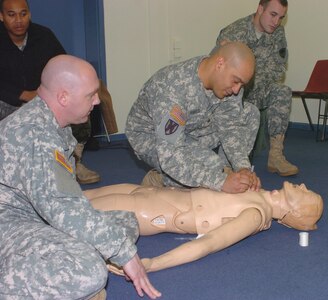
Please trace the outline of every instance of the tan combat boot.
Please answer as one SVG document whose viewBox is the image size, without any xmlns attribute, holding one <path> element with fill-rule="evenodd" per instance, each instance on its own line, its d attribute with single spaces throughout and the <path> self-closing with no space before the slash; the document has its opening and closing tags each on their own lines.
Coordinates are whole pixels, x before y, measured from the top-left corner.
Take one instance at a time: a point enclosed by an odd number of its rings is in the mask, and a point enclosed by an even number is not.
<svg viewBox="0 0 328 300">
<path fill-rule="evenodd" d="M 283 149 L 284 135 L 277 135 L 273 137 L 270 137 L 270 148 L 268 160 L 268 171 L 273 173 L 277 173 L 281 176 L 289 176 L 297 174 L 299 172 L 298 168 L 294 165 L 288 162 L 283 154 Z"/>
<path fill-rule="evenodd" d="M 81 184 L 88 184 L 95 183 L 100 181 L 100 175 L 94 171 L 90 170 L 83 165 L 81 161 L 84 147 L 84 144 L 80 143 L 78 143 L 74 151 L 75 160 L 76 168 L 76 177 L 77 181 Z"/>
<path fill-rule="evenodd" d="M 106 298 L 107 294 L 105 289 L 102 289 L 101 291 L 91 298 L 89 299 L 92 300 L 106 300 Z"/>
<path fill-rule="evenodd" d="M 151 186 L 160 187 L 164 187 L 162 176 L 157 170 L 153 169 L 146 174 L 142 181 L 141 185 L 144 186 Z"/>
</svg>

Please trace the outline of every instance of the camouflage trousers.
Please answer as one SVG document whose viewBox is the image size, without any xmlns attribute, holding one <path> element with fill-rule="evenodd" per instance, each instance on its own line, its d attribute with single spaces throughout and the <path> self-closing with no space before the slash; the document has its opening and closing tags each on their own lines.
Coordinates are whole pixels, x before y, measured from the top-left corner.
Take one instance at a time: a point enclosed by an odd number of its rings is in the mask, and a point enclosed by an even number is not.
<svg viewBox="0 0 328 300">
<path fill-rule="evenodd" d="M 88 244 L 77 240 L 70 236 L 59 231 L 44 223 L 32 221 L 23 221 L 21 219 L 16 222 L 12 221 L 0 224 L 0 236 L 1 240 L 0 257 L 0 299 L 8 299 L 12 300 L 19 299 L 23 300 L 32 299 L 89 299 L 103 289 L 107 283 L 108 271 L 104 260 L 96 250 Z"/>
<path fill-rule="evenodd" d="M 19 108 L 14 106 L 13 106 L 6 103 L 7 102 L 0 101 L 0 120 L 4 119 L 6 117 L 12 113 Z"/>
<path fill-rule="evenodd" d="M 255 104 L 259 109 L 266 109 L 267 125 L 269 136 L 274 136 L 280 134 L 285 134 L 288 127 L 291 109 L 292 99 L 292 91 L 290 87 L 281 84 L 275 83 L 264 89 L 249 94 L 245 101 Z"/>
</svg>

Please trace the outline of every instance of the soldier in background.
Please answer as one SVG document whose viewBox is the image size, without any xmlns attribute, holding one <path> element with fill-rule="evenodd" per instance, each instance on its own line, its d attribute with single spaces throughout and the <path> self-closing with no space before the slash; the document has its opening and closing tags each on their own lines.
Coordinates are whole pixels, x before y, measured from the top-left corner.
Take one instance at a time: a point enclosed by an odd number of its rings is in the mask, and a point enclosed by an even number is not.
<svg viewBox="0 0 328 300">
<path fill-rule="evenodd" d="M 52 31 L 48 28 L 38 24 L 31 22 L 31 14 L 27 0 L 0 0 L 0 103 L 0 120 L 4 118 L 20 107 L 25 103 L 33 99 L 36 95 L 37 89 L 40 84 L 41 73 L 48 60 L 57 55 L 61 54 L 65 54 L 65 50 Z M 91 128 L 89 122 L 82 124 L 74 125 L 73 131 L 74 137 L 79 141 L 75 150 L 77 179 L 82 184 L 94 183 L 100 181 L 100 175 L 96 172 L 89 169 L 82 163 L 82 156 L 85 144 L 89 138 L 91 133 Z"/>
<path fill-rule="evenodd" d="M 238 42 L 231 42 L 221 47 L 210 56 L 199 56 L 180 63 L 168 66 L 155 73 L 144 85 L 131 109 L 126 122 L 126 135 L 137 156 L 157 171 L 151 171 L 145 176 L 144 184 L 157 185 L 195 187 L 204 187 L 214 190 L 220 190 L 230 193 L 239 193 L 249 189 L 256 190 L 260 189 L 260 180 L 252 170 L 248 156 L 253 147 L 259 124 L 259 113 L 256 107 L 249 103 L 242 104 L 243 87 L 253 76 L 255 61 L 254 56 L 249 48 L 245 44 Z M 233 172 L 224 172 L 225 167 L 231 168 Z"/>
<path fill-rule="evenodd" d="M 284 29 L 281 23 L 287 12 L 288 4 L 288 0 L 260 0 L 256 13 L 236 21 L 220 31 L 219 35 L 216 42 L 217 48 L 221 44 L 227 41 L 239 41 L 248 45 L 252 50 L 256 59 L 256 66 L 255 75 L 252 81 L 245 87 L 244 100 L 255 105 L 261 110 L 266 110 L 269 138 L 270 136 L 270 148 L 268 162 L 268 171 L 275 172 L 282 176 L 296 175 L 299 171 L 296 166 L 287 161 L 283 153 L 283 144 L 288 126 L 292 100 L 292 93 L 291 88 L 282 84 L 285 75 L 288 56 L 287 44 Z"/>
</svg>

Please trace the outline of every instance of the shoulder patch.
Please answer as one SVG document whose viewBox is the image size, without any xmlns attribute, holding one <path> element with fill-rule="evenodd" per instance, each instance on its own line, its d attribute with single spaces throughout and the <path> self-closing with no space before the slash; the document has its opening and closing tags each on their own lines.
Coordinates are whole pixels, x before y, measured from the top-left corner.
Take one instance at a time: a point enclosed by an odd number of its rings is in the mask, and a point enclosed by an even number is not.
<svg viewBox="0 0 328 300">
<path fill-rule="evenodd" d="M 55 157 L 55 160 L 66 169 L 71 173 L 73 173 L 73 169 L 71 165 L 67 160 L 65 156 L 56 149 L 54 153 Z"/>
<path fill-rule="evenodd" d="M 179 105 L 174 105 L 170 112 L 171 117 L 181 126 L 184 126 L 186 122 L 186 117 Z"/>
<path fill-rule="evenodd" d="M 161 121 L 160 125 L 158 126 L 157 131 L 158 136 L 171 143 L 175 143 L 179 135 L 184 129 L 186 122 L 186 116 L 179 105 L 174 105 L 169 113 L 167 113 Z"/>
</svg>

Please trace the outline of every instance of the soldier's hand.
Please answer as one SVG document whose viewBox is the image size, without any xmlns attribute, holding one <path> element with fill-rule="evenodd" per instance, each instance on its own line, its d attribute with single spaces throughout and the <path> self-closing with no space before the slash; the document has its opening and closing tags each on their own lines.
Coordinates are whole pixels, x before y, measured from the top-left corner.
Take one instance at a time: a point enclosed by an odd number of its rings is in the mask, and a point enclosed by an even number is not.
<svg viewBox="0 0 328 300">
<path fill-rule="evenodd" d="M 242 169 L 238 172 L 240 172 L 248 176 L 249 176 L 249 190 L 254 191 L 259 191 L 261 188 L 261 183 L 260 179 L 256 174 L 256 173 L 251 171 L 248 169 Z"/>
<path fill-rule="evenodd" d="M 250 190 L 257 191 L 260 189 L 261 185 L 260 180 L 256 175 L 255 173 L 247 169 L 242 169 L 237 172 L 233 172 L 229 173 L 221 189 L 223 191 L 229 193 L 242 193 L 250 189 Z"/>
<path fill-rule="evenodd" d="M 151 299 L 155 299 L 161 296 L 161 293 L 153 287 L 149 280 L 144 267 L 138 255 L 136 254 L 130 261 L 123 266 L 123 269 L 127 280 L 131 280 L 132 281 L 137 292 L 140 297 L 143 297 L 145 292 Z"/>
</svg>

